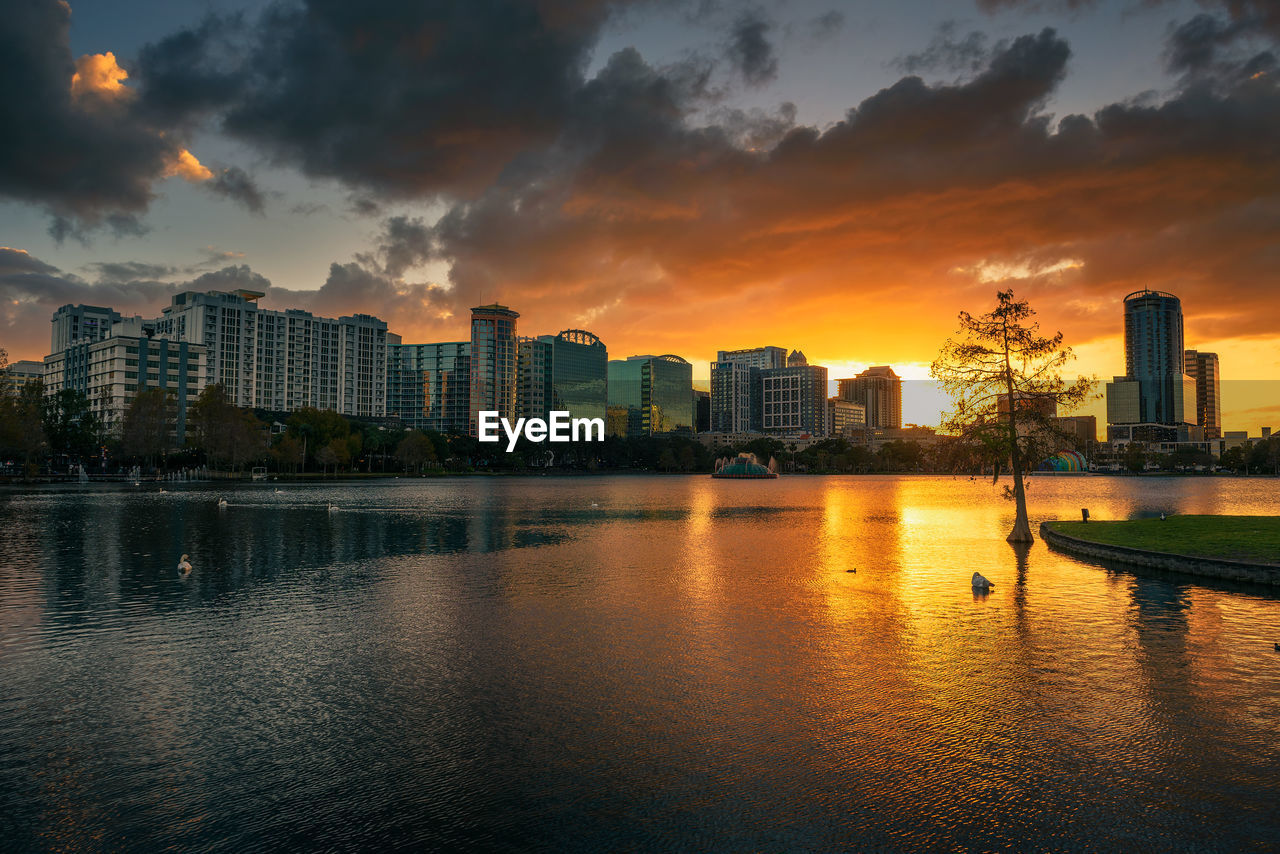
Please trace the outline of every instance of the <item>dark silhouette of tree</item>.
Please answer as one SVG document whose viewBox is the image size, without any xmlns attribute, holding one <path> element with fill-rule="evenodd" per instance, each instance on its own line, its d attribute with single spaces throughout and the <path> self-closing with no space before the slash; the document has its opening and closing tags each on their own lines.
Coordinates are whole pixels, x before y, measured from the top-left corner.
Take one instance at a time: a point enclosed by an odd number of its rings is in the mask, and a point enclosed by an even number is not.
<svg viewBox="0 0 1280 854">
<path fill-rule="evenodd" d="M 435 446 L 429 437 L 420 431 L 415 430 L 410 432 L 398 443 L 394 456 L 407 471 L 420 472 L 426 464 L 437 462 Z"/>
<path fill-rule="evenodd" d="M 82 459 L 93 456 L 98 443 L 99 429 L 97 419 L 92 413 L 89 400 L 85 394 L 74 389 L 64 388 L 55 394 L 44 398 L 42 404 L 42 423 L 45 435 L 52 452 Z"/>
<path fill-rule="evenodd" d="M 122 423 L 120 441 L 124 455 L 144 459 L 152 466 L 173 447 L 176 428 L 176 399 L 172 391 L 159 388 L 151 388 L 139 392 L 127 408 Z"/>
<path fill-rule="evenodd" d="M 931 374 L 954 400 L 954 409 L 944 417 L 943 430 L 998 450 L 1000 459 L 1009 460 L 1013 481 L 1011 495 L 1017 509 L 1014 527 L 1007 539 L 1011 542 L 1029 542 L 1033 540 L 1026 508 L 1024 472 L 1036 455 L 1033 451 L 1053 429 L 1042 403 L 1050 401 L 1071 410 L 1088 399 L 1097 381 L 1080 376 L 1070 383 L 1061 376 L 1064 366 L 1074 358 L 1070 348 L 1063 347 L 1061 332 L 1049 337 L 1040 336 L 1038 324 L 1027 322 L 1036 314 L 1026 300 L 1015 300 L 1012 290 L 998 292 L 996 308 L 978 318 L 961 311 L 959 339 L 947 339 L 931 368 Z"/>
</svg>

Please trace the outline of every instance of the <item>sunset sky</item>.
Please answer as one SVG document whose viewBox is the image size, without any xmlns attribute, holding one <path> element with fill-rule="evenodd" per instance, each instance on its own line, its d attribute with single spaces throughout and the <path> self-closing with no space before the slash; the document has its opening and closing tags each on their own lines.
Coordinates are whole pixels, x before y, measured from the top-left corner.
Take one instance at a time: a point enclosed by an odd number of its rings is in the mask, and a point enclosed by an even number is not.
<svg viewBox="0 0 1280 854">
<path fill-rule="evenodd" d="M 521 312 L 521 335 L 587 327 L 607 343 L 611 356 L 672 352 L 687 357 L 704 380 L 716 350 L 765 345 L 799 348 L 836 378 L 879 363 L 921 379 L 962 309 L 980 313 L 1004 287 L 1030 299 L 1046 329 L 1063 331 L 1083 374 L 1123 374 L 1121 298 L 1146 286 L 1182 297 L 1188 347 L 1220 353 L 1227 430 L 1280 424 L 1280 10 L 1275 0 L 960 0 L 937 2 L 582 0 L 205 2 L 13 0 L 0 22 L 0 341 L 12 360 L 46 355 L 51 311 L 70 301 L 154 316 L 178 290 L 244 287 L 266 291 L 265 306 L 380 315 L 407 343 L 464 339 L 468 306 L 500 300 Z M 906 420 L 932 420 L 924 403 L 909 405 Z"/>
</svg>

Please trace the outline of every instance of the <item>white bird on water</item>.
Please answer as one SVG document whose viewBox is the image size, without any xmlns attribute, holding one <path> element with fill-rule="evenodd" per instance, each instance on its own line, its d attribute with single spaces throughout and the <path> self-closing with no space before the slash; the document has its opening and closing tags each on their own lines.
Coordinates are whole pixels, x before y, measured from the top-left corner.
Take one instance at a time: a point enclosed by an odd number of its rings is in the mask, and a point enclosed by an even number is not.
<svg viewBox="0 0 1280 854">
<path fill-rule="evenodd" d="M 167 494 L 167 490 L 166 490 L 162 488 L 160 489 L 159 490 L 159 494 Z"/>
<path fill-rule="evenodd" d="M 228 504 L 225 498 L 219 498 L 217 505 L 219 509 L 225 509 L 228 505 Z"/>
<path fill-rule="evenodd" d="M 283 491 L 278 488 L 274 490 L 274 494 L 283 494 Z"/>
<path fill-rule="evenodd" d="M 188 555 L 184 553 L 181 557 L 180 561 L 177 567 L 178 571 L 183 574 L 187 574 L 192 570 L 192 566 L 188 560 Z"/>
<path fill-rule="evenodd" d="M 327 509 L 329 513 L 338 512 L 340 508 L 330 502 L 327 505 Z"/>
</svg>

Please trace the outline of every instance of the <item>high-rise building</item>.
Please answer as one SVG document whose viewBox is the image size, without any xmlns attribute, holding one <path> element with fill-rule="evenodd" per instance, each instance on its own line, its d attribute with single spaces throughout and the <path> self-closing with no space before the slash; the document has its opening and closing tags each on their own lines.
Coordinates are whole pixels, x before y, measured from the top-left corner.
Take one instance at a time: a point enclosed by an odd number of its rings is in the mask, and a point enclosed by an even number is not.
<svg viewBox="0 0 1280 854">
<path fill-rule="evenodd" d="M 398 336 L 389 335 L 387 382 L 387 414 L 398 417 L 409 429 L 432 430 L 448 435 L 466 435 L 468 427 L 470 382 L 470 342 L 455 342 L 405 345 L 400 343 Z"/>
<path fill-rule="evenodd" d="M 0 377 L 0 381 L 7 383 L 10 390 L 14 393 L 19 393 L 29 383 L 43 378 L 44 370 L 44 363 L 32 360 L 18 360 L 9 364 Z"/>
<path fill-rule="evenodd" d="M 694 389 L 694 428 L 697 433 L 709 432 L 711 428 L 711 393 L 706 390 Z"/>
<path fill-rule="evenodd" d="M 518 341 L 517 368 L 517 417 L 546 419 L 551 408 L 550 404 L 553 397 L 552 386 L 552 345 L 535 337 L 519 337 Z"/>
<path fill-rule="evenodd" d="M 710 367 L 710 418 L 711 430 L 716 432 L 741 433 L 760 430 L 761 411 L 758 391 L 760 368 L 744 363 L 725 360 L 712 363 Z"/>
<path fill-rule="evenodd" d="M 109 336 L 113 325 L 120 322 L 122 318 L 118 312 L 106 307 L 67 304 L 57 309 L 51 319 L 51 354 L 56 354 L 79 342 L 93 342 L 102 340 Z"/>
<path fill-rule="evenodd" d="M 861 437 L 865 433 L 866 425 L 866 411 L 863 405 L 842 399 L 838 396 L 828 398 L 828 432 L 830 436 L 848 439 Z"/>
<path fill-rule="evenodd" d="M 762 370 L 785 367 L 787 358 L 787 348 L 772 346 L 742 349 L 729 351 L 723 350 L 717 352 L 717 362 L 733 362 Z"/>
<path fill-rule="evenodd" d="M 1196 391 L 1195 396 L 1196 423 L 1204 429 L 1205 439 L 1218 439 L 1222 436 L 1219 361 L 1216 353 L 1187 350 L 1184 353 L 1184 370 L 1195 382 Z"/>
<path fill-rule="evenodd" d="M 187 407 L 206 386 L 206 347 L 187 342 L 157 338 L 145 334 L 136 336 L 112 334 L 101 340 L 82 339 L 45 358 L 45 381 L 47 394 L 54 394 L 65 389 L 73 389 L 84 394 L 95 417 L 110 431 L 118 428 L 129 406 L 139 392 L 154 388 L 173 392 L 176 401 L 177 435 L 180 439 L 184 433 Z"/>
<path fill-rule="evenodd" d="M 852 378 L 838 380 L 838 398 L 865 406 L 867 428 L 875 430 L 890 428 L 896 429 L 902 427 L 902 389 L 901 380 L 890 366 L 874 366 L 866 369 Z"/>
<path fill-rule="evenodd" d="M 693 432 L 693 408 L 692 365 L 680 356 L 668 355 L 640 355 L 608 362 L 608 405 L 605 431 L 612 435 L 636 436 L 655 435 L 679 432 Z"/>
<path fill-rule="evenodd" d="M 729 351 L 719 350 L 716 361 L 711 364 L 711 430 L 718 432 L 737 433 L 760 431 L 762 427 L 762 403 L 760 397 L 760 371 L 786 367 L 787 361 L 787 349 L 775 345 Z"/>
<path fill-rule="evenodd" d="M 1190 423 L 1195 394 L 1186 395 L 1187 377 L 1183 366 L 1184 348 L 1183 317 L 1179 298 L 1169 293 L 1145 290 L 1126 295 L 1124 302 L 1126 376 L 1139 384 L 1139 422 L 1161 424 Z"/>
<path fill-rule="evenodd" d="M 475 436 L 478 432 L 478 412 L 483 411 L 496 411 L 499 417 L 514 423 L 517 416 L 518 364 L 518 344 L 516 334 L 516 322 L 520 313 L 495 303 L 472 308 L 471 323 L 471 381 L 469 409 L 469 434 Z"/>
<path fill-rule="evenodd" d="M 204 345 L 208 355 L 208 382 L 221 384 L 234 405 L 287 412 L 308 406 L 354 416 L 377 417 L 386 414 L 387 323 L 365 314 L 335 318 L 318 317 L 301 310 L 272 311 L 257 306 L 262 293 L 243 289 L 229 292 L 187 292 L 175 295 L 153 325 L 155 336 Z"/>
<path fill-rule="evenodd" d="M 551 372 L 549 409 L 569 412 L 572 418 L 605 418 L 608 401 L 608 357 L 606 345 L 593 333 L 578 329 L 567 329 L 554 336 L 544 335 L 538 339 L 550 348 Z"/>
<path fill-rule="evenodd" d="M 764 432 L 789 434 L 806 433 L 812 436 L 824 436 L 828 434 L 828 368 L 808 365 L 802 354 L 797 352 L 792 353 L 787 367 L 760 371 L 762 419 Z"/>
</svg>

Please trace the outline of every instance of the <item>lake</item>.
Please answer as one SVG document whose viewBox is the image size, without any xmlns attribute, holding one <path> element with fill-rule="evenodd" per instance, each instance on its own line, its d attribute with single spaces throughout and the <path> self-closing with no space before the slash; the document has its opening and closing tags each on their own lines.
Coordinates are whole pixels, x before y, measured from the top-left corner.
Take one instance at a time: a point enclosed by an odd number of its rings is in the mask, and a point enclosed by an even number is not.
<svg viewBox="0 0 1280 854">
<path fill-rule="evenodd" d="M 927 476 L 785 477 L 772 481 L 716 481 L 704 475 L 413 479 L 345 484 L 97 485 L 0 492 L 0 830 L 5 850 L 244 850 L 388 848 L 518 851 L 721 850 L 1236 850 L 1280 844 L 1280 591 L 1088 564 L 1035 544 L 1027 551 L 1004 543 L 1013 511 L 990 482 Z M 1280 482 L 1273 479 L 1033 477 L 1029 495 L 1033 520 L 1175 513 L 1280 514 Z M 974 570 L 996 582 L 989 596 L 970 589 Z M 195 569 L 184 579 L 174 569 L 185 552 Z"/>
</svg>

